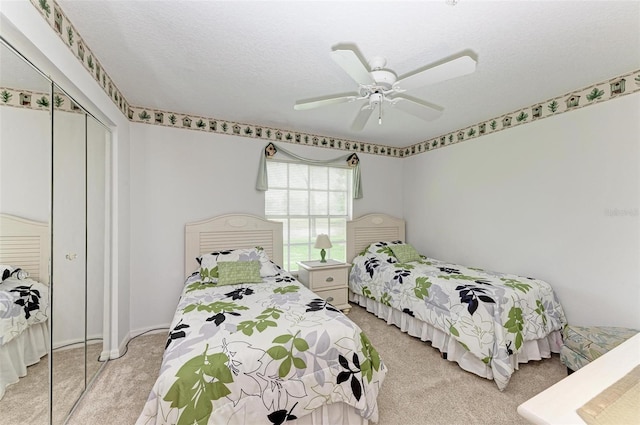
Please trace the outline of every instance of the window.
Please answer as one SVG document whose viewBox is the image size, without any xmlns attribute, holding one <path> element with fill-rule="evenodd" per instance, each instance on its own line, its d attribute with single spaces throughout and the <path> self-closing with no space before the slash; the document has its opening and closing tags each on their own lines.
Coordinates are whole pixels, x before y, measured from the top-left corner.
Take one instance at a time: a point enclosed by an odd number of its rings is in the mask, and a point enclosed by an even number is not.
<svg viewBox="0 0 640 425">
<path fill-rule="evenodd" d="M 352 193 L 352 171 L 349 167 L 308 165 L 299 163 L 274 160 L 268 160 L 267 165 L 269 185 L 265 195 L 265 215 L 268 220 L 283 222 L 283 267 L 290 271 L 298 271 L 297 262 L 320 258 L 320 250 L 313 247 L 318 234 L 324 233 L 328 234 L 333 246 L 327 253 L 327 257 L 346 262 L 346 221 L 350 218 Z"/>
</svg>

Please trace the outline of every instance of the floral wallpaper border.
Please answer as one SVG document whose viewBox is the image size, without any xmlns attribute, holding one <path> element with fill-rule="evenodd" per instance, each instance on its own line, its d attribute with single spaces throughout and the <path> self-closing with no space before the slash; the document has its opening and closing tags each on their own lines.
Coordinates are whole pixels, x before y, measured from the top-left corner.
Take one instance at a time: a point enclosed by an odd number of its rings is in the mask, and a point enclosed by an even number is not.
<svg viewBox="0 0 640 425">
<path fill-rule="evenodd" d="M 104 68 L 82 39 L 73 25 L 63 12 L 59 5 L 55 1 L 51 0 L 51 5 L 49 0 L 31 0 L 32 5 L 36 8 L 54 31 L 62 40 L 67 47 L 83 65 L 119 109 L 126 117 L 126 112 L 129 108 L 129 104 L 104 69 Z"/>
<path fill-rule="evenodd" d="M 632 72 L 505 114 L 443 135 L 401 148 L 357 141 L 329 137 L 325 136 L 206 117 L 152 109 L 143 107 L 131 106 L 101 65 L 57 3 L 53 0 L 30 0 L 44 18 L 122 112 L 130 121 L 135 122 L 245 137 L 296 144 L 300 144 L 395 157 L 407 157 L 465 141 L 476 139 L 482 136 L 564 113 L 640 91 L 640 70 Z"/>
<path fill-rule="evenodd" d="M 194 115 L 177 114 L 172 112 L 138 107 L 131 107 L 128 112 L 128 117 L 131 121 L 177 128 L 195 130 L 262 139 L 261 140 L 324 147 L 334 149 L 397 157 L 401 156 L 403 148 L 386 146 L 382 145 L 325 136 L 250 124 L 223 120 Z"/>
<path fill-rule="evenodd" d="M 51 101 L 50 93 L 41 92 L 4 87 L 0 87 L 0 105 L 46 111 L 50 111 Z M 54 109 L 69 112 L 84 113 L 84 110 L 80 107 L 67 96 L 61 93 L 54 93 Z"/>
<path fill-rule="evenodd" d="M 595 84 L 565 94 L 488 120 L 403 148 L 401 156 L 408 156 L 436 149 L 453 144 L 475 139 L 479 137 L 533 122 L 617 98 L 640 91 L 640 69 L 632 72 Z"/>
</svg>

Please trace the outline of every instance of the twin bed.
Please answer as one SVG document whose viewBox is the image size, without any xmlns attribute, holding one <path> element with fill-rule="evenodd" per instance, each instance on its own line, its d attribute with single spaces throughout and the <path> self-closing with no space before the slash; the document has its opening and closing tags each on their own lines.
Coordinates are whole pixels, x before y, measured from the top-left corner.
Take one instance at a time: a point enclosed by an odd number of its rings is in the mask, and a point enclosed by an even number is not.
<svg viewBox="0 0 640 425">
<path fill-rule="evenodd" d="M 279 267 L 282 263 L 282 224 L 247 215 L 227 215 L 185 226 L 185 266 L 187 277 L 171 326 L 159 375 L 137 424 L 191 424 L 195 423 L 254 424 L 365 424 L 370 420 L 377 423 L 377 396 L 386 372 L 384 364 L 362 330 L 338 310 L 302 285 L 291 275 Z M 233 278 L 243 262 L 251 269 L 247 277 Z M 234 273 L 226 272 L 230 266 Z"/>
<path fill-rule="evenodd" d="M 456 265 L 414 254 L 400 261 L 394 252 L 405 240 L 405 221 L 381 214 L 369 214 L 347 223 L 347 259 L 353 264 L 349 278 L 350 300 L 411 335 L 430 342 L 433 347 L 438 348 L 446 359 L 457 362 L 461 368 L 485 378 L 494 380 L 500 390 L 504 390 L 519 364 L 550 357 L 552 352 L 559 353 L 562 344 L 561 331 L 566 322 L 563 310 L 551 286 L 547 283 L 536 279 Z"/>
<path fill-rule="evenodd" d="M 48 352 L 50 342 L 48 328 L 49 305 L 48 266 L 50 247 L 49 225 L 43 223 L 5 214 L 0 214 L 0 264 L 14 268 L 20 268 L 29 274 L 27 278 L 19 279 L 14 275 L 3 280 L 0 284 L 0 400 L 4 395 L 7 387 L 27 374 L 27 367 L 39 362 Z"/>
<path fill-rule="evenodd" d="M 299 283 L 293 276 L 279 267 L 282 263 L 282 224 L 249 215 L 227 215 L 185 225 L 185 273 L 187 277 L 169 332 L 160 372 L 137 424 L 193 423 L 256 424 L 364 424 L 378 421 L 377 397 L 387 371 L 383 361 L 360 328 L 340 311 Z M 380 214 L 371 214 L 347 223 L 347 259 L 353 263 L 349 281 L 351 300 L 410 334 L 430 342 L 449 360 L 457 362 L 463 369 L 495 381 L 502 391 L 519 363 L 541 359 L 560 349 L 560 331 L 566 320 L 550 285 L 540 281 L 449 264 L 421 256 L 397 260 L 394 250 L 405 240 L 404 221 Z"/>
</svg>

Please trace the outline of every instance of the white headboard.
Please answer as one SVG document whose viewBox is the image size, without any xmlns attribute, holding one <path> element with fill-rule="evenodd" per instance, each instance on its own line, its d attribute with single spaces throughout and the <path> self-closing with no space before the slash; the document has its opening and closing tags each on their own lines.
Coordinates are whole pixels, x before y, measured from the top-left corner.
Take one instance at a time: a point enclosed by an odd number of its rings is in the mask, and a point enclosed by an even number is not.
<svg viewBox="0 0 640 425">
<path fill-rule="evenodd" d="M 0 264 L 9 265 L 19 267 L 28 272 L 32 279 L 47 284 L 49 283 L 49 268 L 50 234 L 48 224 L 6 214 L 0 214 Z"/>
<path fill-rule="evenodd" d="M 281 222 L 269 221 L 257 216 L 245 214 L 228 214 L 196 222 L 185 224 L 185 276 L 189 275 L 200 267 L 195 258 L 203 254 L 225 249 L 251 248 L 258 246 L 262 247 L 273 262 L 282 267 L 283 262 L 283 228 Z"/>
<path fill-rule="evenodd" d="M 347 222 L 347 262 L 350 262 L 371 243 L 381 241 L 405 240 L 405 221 L 385 214 L 368 214 Z"/>
</svg>

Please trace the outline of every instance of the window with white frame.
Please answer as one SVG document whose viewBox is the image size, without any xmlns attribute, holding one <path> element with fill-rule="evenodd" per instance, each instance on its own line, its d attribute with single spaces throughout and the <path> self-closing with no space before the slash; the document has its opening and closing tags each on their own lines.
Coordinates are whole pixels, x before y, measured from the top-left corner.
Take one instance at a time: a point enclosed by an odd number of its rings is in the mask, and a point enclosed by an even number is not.
<svg viewBox="0 0 640 425">
<path fill-rule="evenodd" d="M 323 233 L 328 235 L 333 247 L 327 251 L 327 257 L 341 261 L 346 261 L 346 221 L 350 219 L 352 202 L 352 169 L 346 166 L 319 166 L 271 159 L 267 161 L 268 179 L 268 189 L 265 194 L 265 215 L 268 220 L 283 222 L 283 267 L 290 271 L 298 271 L 297 261 L 320 259 L 320 250 L 313 248 L 317 235 Z"/>
</svg>

